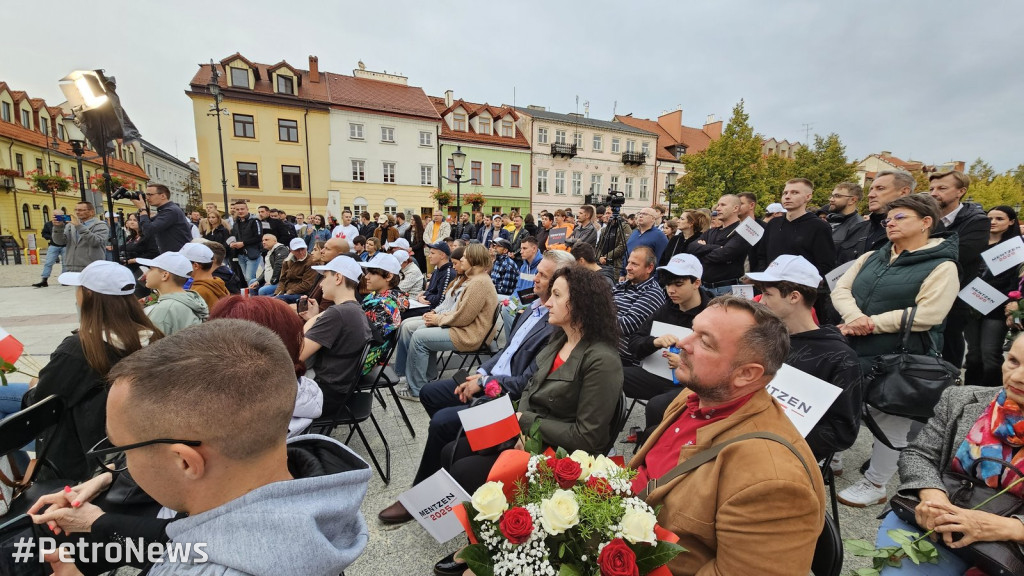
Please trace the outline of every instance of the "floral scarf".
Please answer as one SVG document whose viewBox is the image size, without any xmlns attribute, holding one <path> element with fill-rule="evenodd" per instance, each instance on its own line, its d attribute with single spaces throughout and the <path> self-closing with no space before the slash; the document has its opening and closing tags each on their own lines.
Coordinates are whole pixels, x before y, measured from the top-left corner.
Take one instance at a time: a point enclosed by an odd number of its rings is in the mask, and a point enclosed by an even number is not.
<svg viewBox="0 0 1024 576">
<path fill-rule="evenodd" d="M 967 474 L 977 459 L 983 457 L 1006 461 L 1024 470 L 1024 450 L 1019 450 L 1024 444 L 1024 411 L 1018 403 L 1008 398 L 1005 390 L 1001 390 L 998 396 L 985 410 L 972 427 L 953 458 L 952 467 L 954 471 Z M 976 470 L 977 477 L 993 489 L 1007 486 L 1017 478 L 1017 474 L 1009 469 L 988 461 L 979 463 Z M 1011 492 L 1024 498 L 1024 482 L 1014 487 Z"/>
</svg>

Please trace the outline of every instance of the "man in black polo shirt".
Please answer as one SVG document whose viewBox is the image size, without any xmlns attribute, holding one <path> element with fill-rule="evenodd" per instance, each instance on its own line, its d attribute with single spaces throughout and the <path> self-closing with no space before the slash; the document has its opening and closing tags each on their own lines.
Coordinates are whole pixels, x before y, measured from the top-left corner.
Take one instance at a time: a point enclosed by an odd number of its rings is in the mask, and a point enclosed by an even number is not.
<svg viewBox="0 0 1024 576">
<path fill-rule="evenodd" d="M 698 257 L 703 267 L 704 275 L 702 279 L 704 287 L 716 295 L 729 293 L 731 285 L 737 284 L 740 277 L 744 276 L 744 263 L 750 250 L 750 244 L 741 236 L 735 232 L 740 222 L 738 215 L 740 202 L 738 197 L 730 193 L 721 197 L 715 209 L 722 219 L 721 228 L 713 228 L 703 233 L 700 239 L 688 246 L 687 251 Z"/>
<path fill-rule="evenodd" d="M 823 277 L 835 267 L 836 254 L 831 227 L 814 214 L 808 212 L 806 207 L 813 193 L 813 185 L 808 179 L 796 178 L 788 181 L 782 194 L 781 202 L 787 213 L 784 218 L 776 218 L 766 224 L 764 234 L 758 245 L 758 271 L 762 270 L 772 261 L 784 254 L 801 256 L 813 264 L 819 273 Z"/>
</svg>

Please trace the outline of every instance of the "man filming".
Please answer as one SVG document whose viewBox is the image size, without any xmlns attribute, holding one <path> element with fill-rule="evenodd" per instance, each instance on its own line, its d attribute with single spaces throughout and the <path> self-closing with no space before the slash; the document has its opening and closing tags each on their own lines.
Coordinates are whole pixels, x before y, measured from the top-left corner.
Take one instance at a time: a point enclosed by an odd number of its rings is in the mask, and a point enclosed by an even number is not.
<svg viewBox="0 0 1024 576">
<path fill-rule="evenodd" d="M 160 253 L 169 252 L 176 252 L 192 239 L 191 226 L 184 212 L 177 204 L 170 200 L 170 192 L 167 186 L 160 184 L 149 183 L 143 199 L 137 195 L 130 200 L 140 211 L 138 217 L 144 235 L 154 235 Z M 151 219 L 146 202 L 157 209 L 157 215 Z"/>
</svg>

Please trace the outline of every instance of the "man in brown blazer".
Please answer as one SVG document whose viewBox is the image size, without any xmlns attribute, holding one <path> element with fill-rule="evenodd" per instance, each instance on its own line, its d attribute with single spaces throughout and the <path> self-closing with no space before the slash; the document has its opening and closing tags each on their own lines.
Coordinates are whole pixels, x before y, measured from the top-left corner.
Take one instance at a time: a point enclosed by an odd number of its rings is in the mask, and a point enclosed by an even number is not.
<svg viewBox="0 0 1024 576">
<path fill-rule="evenodd" d="M 693 333 L 678 341 L 679 355 L 668 358 L 685 389 L 669 407 L 661 423 L 629 464 L 639 472 L 633 489 L 648 489 L 647 503 L 662 506 L 657 522 L 677 534 L 686 550 L 668 565 L 673 575 L 724 574 L 792 575 L 809 573 L 816 543 L 824 522 L 824 484 L 810 448 L 765 387 L 786 359 L 790 341 L 784 323 L 763 305 L 728 295 L 716 298 L 693 320 Z M 671 470 L 709 447 L 750 432 L 774 432 L 792 446 L 764 438 L 745 439 L 727 446 L 712 460 L 674 479 Z"/>
</svg>

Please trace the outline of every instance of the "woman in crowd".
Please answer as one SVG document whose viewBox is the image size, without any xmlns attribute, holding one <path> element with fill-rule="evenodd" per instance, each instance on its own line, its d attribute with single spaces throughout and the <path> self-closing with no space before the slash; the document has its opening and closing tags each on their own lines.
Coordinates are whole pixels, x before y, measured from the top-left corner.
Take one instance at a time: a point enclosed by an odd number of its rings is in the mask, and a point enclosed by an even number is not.
<svg viewBox="0 0 1024 576">
<path fill-rule="evenodd" d="M 227 251 L 227 240 L 231 235 L 218 210 L 212 210 L 207 212 L 207 217 L 200 222 L 200 231 L 203 239 L 218 243 L 224 246 Z"/>
<path fill-rule="evenodd" d="M 898 494 L 920 500 L 914 511 L 916 527 L 905 523 L 892 512 L 887 515 L 878 532 L 878 547 L 896 545 L 888 535 L 888 530 L 901 529 L 919 533 L 933 529 L 941 543 L 937 565 L 929 564 L 915 565 L 906 557 L 899 568 L 885 567 L 882 573 L 940 576 L 962 575 L 971 567 L 956 555 L 956 550 L 976 542 L 1015 542 L 1024 553 L 1024 521 L 1019 515 L 1006 517 L 979 510 L 966 509 L 952 504 L 942 479 L 943 473 L 950 472 L 972 475 L 994 489 L 1008 488 L 1019 477 L 1008 468 L 992 462 L 978 462 L 979 455 L 1011 463 L 1019 469 L 1024 467 L 1024 435 L 1021 431 L 1024 423 L 1024 338 L 1017 337 L 1014 341 L 1001 368 L 1002 388 L 971 386 L 952 386 L 944 392 L 935 409 L 935 415 L 902 453 L 899 460 L 900 485 Z M 1010 489 L 1010 494 L 1024 498 L 1024 482 Z"/>
<path fill-rule="evenodd" d="M 424 229 L 423 221 L 420 215 L 414 214 L 412 224 L 406 232 L 405 235 L 406 240 L 410 242 L 412 254 L 417 264 L 421 271 L 426 271 L 426 266 L 425 245 L 423 237 Z"/>
<path fill-rule="evenodd" d="M 374 237 L 366 238 L 365 249 L 365 257 L 364 262 L 368 262 L 372 260 L 380 253 L 381 247 L 381 239 Z"/>
<path fill-rule="evenodd" d="M 273 298 L 248 298 L 236 295 L 221 299 L 210 313 L 210 321 L 221 319 L 237 319 L 246 320 L 265 326 L 278 334 L 284 343 L 292 359 L 297 380 L 297 391 L 294 412 L 288 428 L 288 436 L 294 436 L 306 429 L 321 413 L 323 405 L 323 394 L 316 382 L 305 376 L 306 364 L 300 358 L 304 337 L 302 320 L 287 303 Z"/>
<path fill-rule="evenodd" d="M 455 350 L 466 352 L 477 349 L 493 335 L 493 319 L 497 304 L 497 294 L 489 273 L 491 259 L 489 251 L 481 243 L 467 246 L 461 260 L 467 278 L 458 288 L 457 302 L 453 310 L 444 312 L 432 311 L 423 315 L 424 328 L 402 333 L 404 344 L 398 351 L 405 353 L 396 358 L 395 370 L 406 377 L 408 386 L 399 392 L 400 396 L 408 400 L 418 401 L 419 391 L 430 381 L 437 378 L 436 356 L 438 352 Z"/>
<path fill-rule="evenodd" d="M 524 218 L 524 227 L 529 235 L 536 236 L 537 230 L 537 225 L 534 217 L 532 213 L 527 213 Z"/>
<path fill-rule="evenodd" d="M 127 236 L 125 240 L 125 262 L 135 278 L 140 278 L 143 273 L 141 267 L 136 263 L 137 258 L 152 259 L 159 255 L 159 251 L 157 247 L 155 238 L 152 234 L 144 235 L 138 221 L 137 214 L 132 213 L 127 216 L 126 221 Z M 150 292 L 143 283 L 137 283 L 136 296 L 140 298 L 147 296 Z"/>
<path fill-rule="evenodd" d="M 370 323 L 376 342 L 371 348 L 364 364 L 363 373 L 368 373 L 375 365 L 379 364 L 388 351 L 387 340 L 395 330 L 398 330 L 402 322 L 402 312 L 409 308 L 409 295 L 398 289 L 400 278 L 400 265 L 393 255 L 381 252 L 372 262 L 361 263 L 364 272 L 363 279 L 369 293 L 364 296 L 361 304 Z"/>
<path fill-rule="evenodd" d="M 306 227 L 306 235 L 305 239 L 311 253 L 312 253 L 317 242 L 326 242 L 331 236 L 331 228 L 327 227 L 323 216 L 319 214 L 314 214 L 310 220 L 310 225 Z"/>
<path fill-rule="evenodd" d="M 663 227 L 663 231 L 668 239 L 668 243 L 663 252 L 659 262 L 659 266 L 667 265 L 669 260 L 677 253 L 682 240 L 681 236 L 677 234 L 679 229 L 679 221 L 675 219 L 671 219 L 666 221 Z"/>
<path fill-rule="evenodd" d="M 833 304 L 845 322 L 839 328 L 859 357 L 863 374 L 869 374 L 876 356 L 895 352 L 900 344 L 900 325 L 905 310 L 917 307 L 908 345 L 909 353 L 928 354 L 941 350 L 944 321 L 959 291 L 957 264 L 958 246 L 956 238 L 930 237 L 941 219 L 936 201 L 926 194 L 914 194 L 891 201 L 887 207 L 887 218 L 883 221 L 889 242 L 876 251 L 864 253 L 840 279 L 832 295 Z M 896 472 L 899 453 L 875 439 L 868 470 L 863 479 L 839 493 L 838 501 L 857 508 L 886 502 L 885 485 Z M 868 407 L 869 413 L 894 447 L 905 447 L 912 423 L 910 419 L 889 415 Z"/>
<path fill-rule="evenodd" d="M 86 461 L 85 453 L 105 437 L 106 375 L 118 361 L 163 336 L 147 316 L 135 295 L 135 282 L 130 269 L 112 262 L 96 261 L 77 273 L 62 273 L 58 280 L 61 284 L 77 286 L 76 297 L 80 320 L 80 328 L 63 340 L 39 375 L 38 382 L 28 390 L 22 400 L 24 408 L 55 393 L 64 400 L 64 411 L 54 434 L 47 439 L 51 444 L 47 457 L 60 472 L 62 478 L 84 480 L 91 477 L 92 463 Z"/>
<path fill-rule="evenodd" d="M 988 314 L 983 316 L 973 309 L 964 331 L 967 347 L 967 354 L 964 366 L 966 370 L 965 383 L 970 385 L 999 386 L 1002 380 L 1000 372 L 1003 359 L 1003 345 L 1008 329 L 1005 320 L 1003 307 L 999 306 Z M 989 247 L 1020 236 L 1017 214 L 1013 208 L 1003 205 L 992 208 L 988 213 L 990 224 Z M 1020 278 L 1019 268 L 1014 266 L 997 275 L 992 274 L 986 265 L 982 262 L 980 278 L 1004 295 L 1018 289 Z"/>
<path fill-rule="evenodd" d="M 689 245 L 699 239 L 702 233 L 708 229 L 709 225 L 709 221 L 707 215 L 702 212 L 695 210 L 686 210 L 679 216 L 678 223 L 681 239 L 675 253 L 685 253 Z"/>
</svg>

